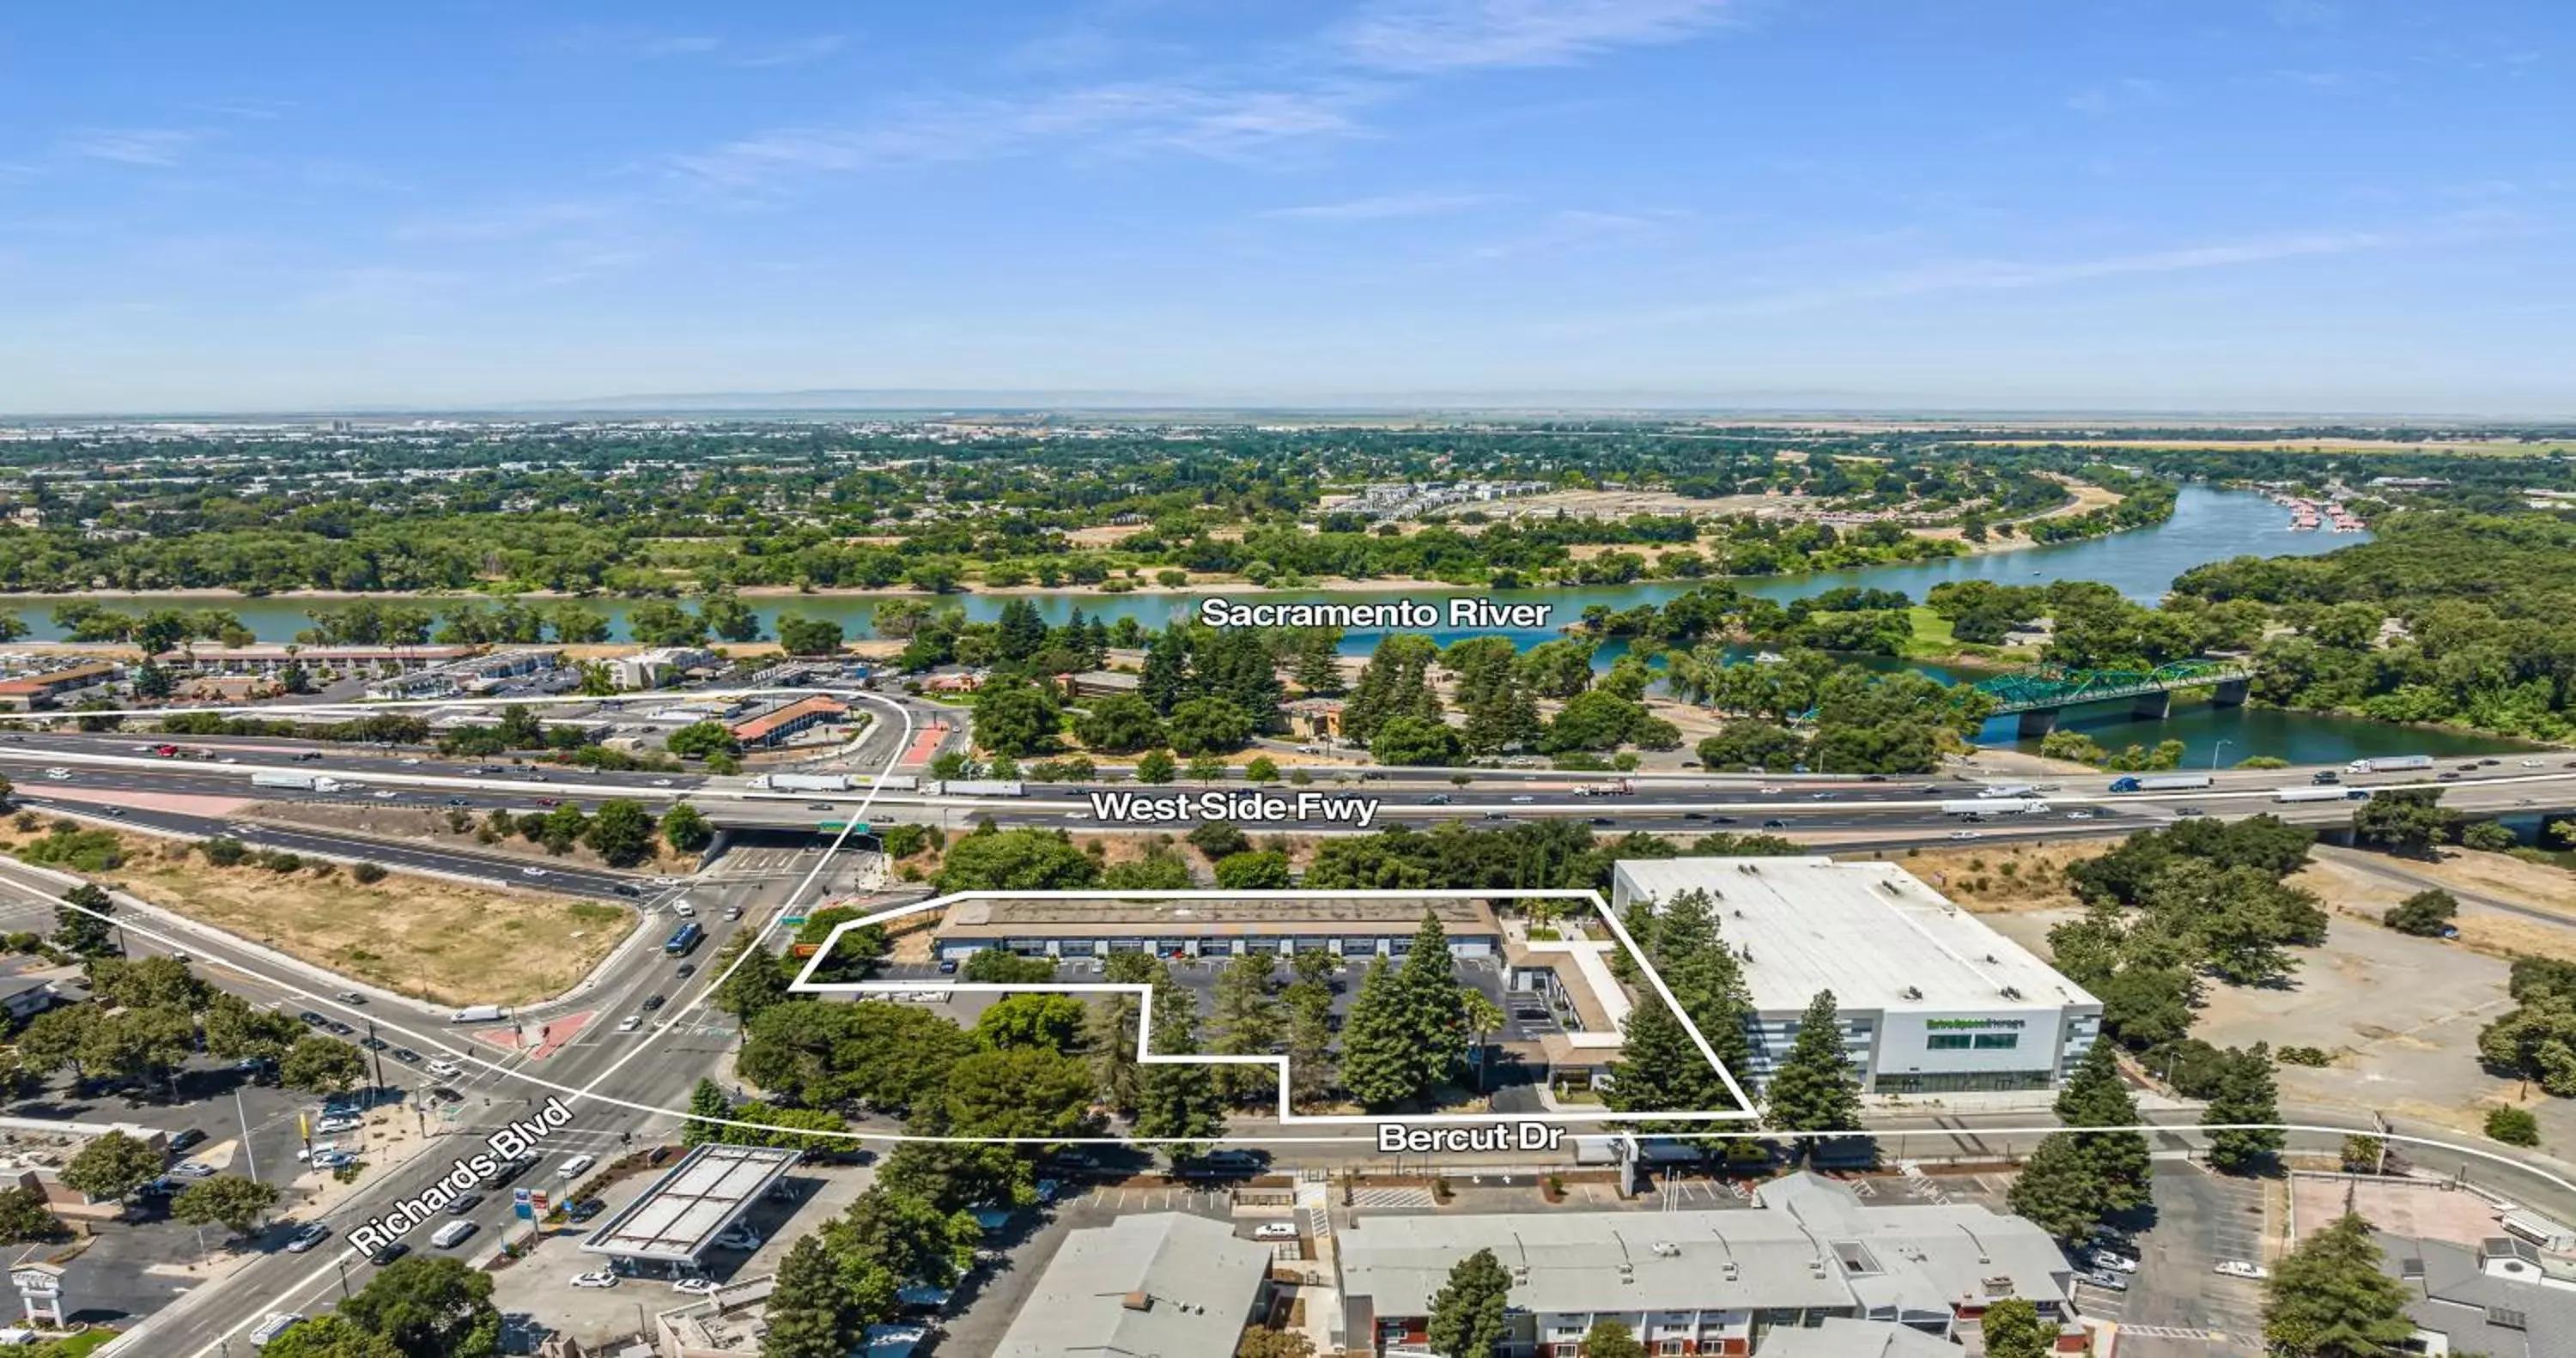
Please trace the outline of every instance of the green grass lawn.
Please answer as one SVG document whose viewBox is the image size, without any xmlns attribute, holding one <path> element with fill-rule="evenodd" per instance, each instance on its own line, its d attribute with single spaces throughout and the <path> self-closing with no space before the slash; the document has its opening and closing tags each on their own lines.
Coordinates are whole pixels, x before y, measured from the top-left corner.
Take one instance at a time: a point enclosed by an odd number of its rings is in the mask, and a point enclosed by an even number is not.
<svg viewBox="0 0 2576 1358">
<path fill-rule="evenodd" d="M 1913 638 L 1904 647 L 1907 656 L 1936 657 L 1954 654 L 1959 649 L 1951 621 L 1941 616 L 1928 605 L 1917 604 L 1908 609 Z"/>
</svg>

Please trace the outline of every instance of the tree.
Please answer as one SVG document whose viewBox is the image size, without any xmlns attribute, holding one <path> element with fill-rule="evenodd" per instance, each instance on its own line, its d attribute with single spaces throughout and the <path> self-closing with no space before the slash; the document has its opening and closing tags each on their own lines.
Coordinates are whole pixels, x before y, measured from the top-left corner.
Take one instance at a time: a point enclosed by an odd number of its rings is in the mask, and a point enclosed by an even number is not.
<svg viewBox="0 0 2576 1358">
<path fill-rule="evenodd" d="M 1100 871 L 1097 862 L 1062 835 L 1034 828 L 973 833 L 951 843 L 937 882 L 942 892 L 975 890 L 1014 891 L 1085 889 L 1095 885 Z"/>
<path fill-rule="evenodd" d="M 1132 1114 L 1137 1107 L 1141 1005 L 1138 1000 L 1127 994 L 1108 995 L 1096 1002 L 1086 1022 L 1085 1047 L 1099 1071 L 1099 1085 L 1104 1101 L 1120 1112 Z M 1167 986 L 1171 979 L 1163 961 L 1148 952 L 1113 953 L 1103 965 L 1104 980 L 1117 984 Z"/>
<path fill-rule="evenodd" d="M 339 1306 L 340 1317 L 388 1339 L 404 1358 L 496 1358 L 500 1351 L 501 1318 L 491 1301 L 493 1276 L 470 1267 L 463 1259 L 414 1254 L 380 1268 L 368 1284 Z"/>
<path fill-rule="evenodd" d="M 1584 1358 L 1648 1358 L 1648 1351 L 1627 1325 L 1616 1319 L 1602 1318 L 1595 1321 L 1581 1341 L 1581 1352 Z"/>
<path fill-rule="evenodd" d="M 86 1143 L 64 1166 L 59 1176 L 63 1183 L 95 1200 L 122 1200 L 163 1173 L 166 1157 L 144 1141 L 113 1130 Z"/>
<path fill-rule="evenodd" d="M 1045 756 L 1058 750 L 1059 709 L 1050 691 L 1024 681 L 999 681 L 985 685 L 976 695 L 973 708 L 973 727 L 977 744 L 990 753 L 1018 756 Z"/>
<path fill-rule="evenodd" d="M 755 942 L 750 945 L 754 954 L 741 963 L 722 984 L 714 1003 L 748 1024 L 770 1007 L 791 998 L 786 964 L 770 955 Z"/>
<path fill-rule="evenodd" d="M 1227 961 L 1215 977 L 1212 1052 L 1225 1055 L 1256 1055 L 1269 1053 L 1283 1038 L 1284 1015 L 1280 1000 L 1271 991 L 1277 960 L 1275 954 L 1246 952 Z M 1231 1100 L 1260 1099 L 1276 1089 L 1273 1070 L 1259 1065 L 1228 1065 L 1217 1071 L 1219 1090 Z M 1225 880 L 1221 863 L 1219 878 Z"/>
<path fill-rule="evenodd" d="M 705 849 L 714 837 L 714 827 L 692 804 L 682 802 L 674 805 L 660 818 L 659 829 L 665 841 L 672 849 L 684 853 L 695 853 Z"/>
<path fill-rule="evenodd" d="M 2274 1064 L 2268 1046 L 2259 1042 L 2249 1049 L 2227 1049 L 2217 1075 L 2217 1088 L 2204 1107 L 2201 1124 L 2216 1128 L 2228 1124 L 2277 1124 L 2280 1120 Z M 2268 1162 L 2285 1145 L 2285 1133 L 2269 1126 L 2235 1130 L 2210 1131 L 2209 1163 L 2227 1173 L 2249 1172 Z"/>
<path fill-rule="evenodd" d="M 1991 1304 L 1979 1320 L 1987 1358 L 2045 1358 L 2055 1350 L 2056 1328 L 2043 1323 L 2032 1301 L 2013 1296 Z"/>
<path fill-rule="evenodd" d="M 1186 765 L 1186 774 L 1193 782 L 1210 783 L 1225 780 L 1228 766 L 1222 755 L 1208 754 L 1191 756 Z"/>
<path fill-rule="evenodd" d="M 1411 1058 L 1409 1029 L 1403 1011 L 1402 987 L 1394 968 L 1383 957 L 1372 963 L 1345 1020 L 1340 1074 L 1343 1086 L 1365 1106 L 1373 1110 L 1391 1108 L 1410 1099 L 1420 1092 Z"/>
<path fill-rule="evenodd" d="M 1604 1100 L 1613 1111 L 1624 1113 L 1703 1111 L 1719 1107 L 1723 1093 L 1710 1066 L 1693 1047 L 1674 1011 L 1651 992 L 1643 995 L 1622 1024 L 1623 1041 L 1618 1061 L 1610 1067 L 1612 1079 Z"/>
<path fill-rule="evenodd" d="M 2143 1206 L 2151 1199 L 2152 1152 L 2143 1132 L 2070 1130 L 2068 1135 L 2087 1166 L 2096 1198 L 2095 1214 L 2102 1216 Z M 2113 1045 L 2096 1040 L 2055 1101 L 2053 1110 L 2068 1129 L 2136 1127 L 2142 1122 L 2134 1097 L 2120 1075 Z"/>
<path fill-rule="evenodd" d="M 1495 1358 L 1508 1332 L 1507 1308 L 1511 1279 L 1490 1248 L 1481 1248 L 1454 1265 L 1444 1286 L 1433 1296 L 1427 1328 L 1429 1347 L 1443 1358 Z"/>
<path fill-rule="evenodd" d="M 2449 831 L 2454 815 L 2439 808 L 2440 789 L 2404 789 L 2378 792 L 2354 809 L 2352 828 L 2355 843 L 2381 846 L 2394 854 L 2411 857 L 2428 857 Z"/>
<path fill-rule="evenodd" d="M 1138 760 L 1135 767 L 1135 776 L 1140 783 L 1159 785 L 1172 783 L 1177 773 L 1177 766 L 1169 753 L 1158 749 L 1145 752 Z"/>
<path fill-rule="evenodd" d="M 1696 752 L 1701 763 L 1708 770 L 1758 769 L 1783 771 L 1802 761 L 1806 740 L 1784 727 L 1750 719 L 1728 722 L 1718 733 L 1699 742 Z"/>
<path fill-rule="evenodd" d="M 1820 991 L 1805 1010 L 1790 1050 L 1777 1068 L 1768 1087 L 1763 1123 L 1774 1130 L 1809 1132 L 1852 1131 L 1860 1126 L 1860 1098 L 1845 1050 L 1843 1032 L 1832 992 Z"/>
<path fill-rule="evenodd" d="M 583 838 L 611 867 L 626 867 L 649 856 L 655 825 L 654 818 L 635 799 L 617 798 L 602 803 L 582 834 Z"/>
<path fill-rule="evenodd" d="M 693 1089 L 689 1106 L 690 1118 L 684 1121 L 682 1128 L 682 1144 L 691 1146 L 724 1140 L 727 1129 L 715 1119 L 729 1119 L 733 1112 L 732 1103 L 720 1085 L 710 1077 L 703 1077 Z"/>
<path fill-rule="evenodd" d="M 351 1044 L 329 1036 L 308 1033 L 294 1044 L 281 1061 L 280 1078 L 286 1086 L 318 1093 L 339 1093 L 355 1087 L 366 1075 L 366 1064 L 360 1050 Z"/>
<path fill-rule="evenodd" d="M 783 650 L 790 654 L 804 656 L 832 655 L 840 652 L 844 642 L 844 630 L 840 623 L 827 619 L 810 619 L 792 614 L 782 614 L 777 623 L 778 638 Z"/>
<path fill-rule="evenodd" d="M 1490 1052 L 1485 1042 L 1489 1035 L 1504 1028 L 1508 1020 L 1500 1005 L 1479 989 L 1469 986 L 1460 989 L 1460 1012 L 1462 1025 L 1471 1037 L 1470 1058 L 1475 1068 L 1478 1094 L 1483 1095 Z"/>
<path fill-rule="evenodd" d="M 796 1240 L 778 1265 L 765 1313 L 767 1329 L 760 1346 L 760 1358 L 844 1358 L 851 1348 L 851 1330 L 838 1286 L 838 1267 L 815 1233 Z"/>
<path fill-rule="evenodd" d="M 1068 995 L 1008 994 L 978 1015 L 973 1031 L 979 1043 L 992 1050 L 1033 1048 L 1068 1054 L 1080 1050 L 1086 1009 L 1080 1000 Z"/>
<path fill-rule="evenodd" d="M 62 896 L 64 906 L 56 908 L 57 930 L 53 937 L 57 946 L 78 956 L 95 957 L 118 951 L 113 941 L 113 923 L 105 916 L 113 916 L 115 907 L 108 894 L 94 883 L 82 882 Z"/>
<path fill-rule="evenodd" d="M 1216 884 L 1221 888 L 1229 890 L 1275 890 L 1291 886 L 1290 866 L 1286 854 L 1276 851 L 1235 853 L 1215 863 Z"/>
<path fill-rule="evenodd" d="M 974 1052 L 952 1063 L 946 1077 L 945 1111 L 956 1135 L 1003 1138 L 1063 1139 L 1081 1134 L 1097 1091 L 1091 1071 L 1080 1058 L 1042 1047 L 1014 1047 Z"/>
<path fill-rule="evenodd" d="M 705 759 L 737 753 L 740 747 L 730 728 L 720 721 L 705 720 L 688 724 L 673 731 L 664 739 L 664 748 L 676 757 Z"/>
<path fill-rule="evenodd" d="M 1252 1327 L 1245 1332 L 1236 1351 L 1235 1358 L 1315 1358 L 1312 1340 L 1303 1332 Z"/>
<path fill-rule="evenodd" d="M 1282 777 L 1276 762 L 1267 756 L 1255 756 L 1245 764 L 1245 777 L 1248 782 L 1259 784 L 1274 783 Z M 5 798 L 5 790 L 0 790 L 0 798 Z"/>
<path fill-rule="evenodd" d="M 281 1193 L 274 1185 L 241 1176 L 221 1175 L 192 1182 L 173 1198 L 170 1209 L 173 1218 L 194 1225 L 222 1225 L 236 1236 L 249 1236 L 278 1201 Z"/>
<path fill-rule="evenodd" d="M 261 1358 L 405 1358 L 403 1351 L 382 1335 L 376 1334 L 341 1316 L 328 1314 L 299 1320 L 259 1350 Z"/>
<path fill-rule="evenodd" d="M 1378 725 L 1369 745 L 1372 758 L 1386 765 L 1440 767 L 1454 764 L 1464 752 L 1464 741 L 1460 733 L 1435 717 L 1395 716 Z"/>
<path fill-rule="evenodd" d="M 2383 1254 L 2372 1239 L 2370 1224 L 2357 1215 L 2346 1214 L 2277 1261 L 2265 1286 L 2264 1333 L 2269 1352 L 2291 1358 L 2376 1358 L 2400 1352 L 2415 1328 L 2404 1313 L 2410 1289 L 2381 1268 Z"/>
<path fill-rule="evenodd" d="M 52 1237 L 61 1230 L 61 1222 L 51 1214 L 42 1190 L 23 1186 L 12 1186 L 0 1191 L 0 1243 L 15 1243 Z"/>
<path fill-rule="evenodd" d="M 1160 716 L 1152 705 L 1135 694 L 1116 694 L 1094 702 L 1086 715 L 1075 720 L 1074 731 L 1085 747 L 1098 752 L 1124 754 L 1162 747 L 1171 741 Z"/>
<path fill-rule="evenodd" d="M 1255 716 L 1223 698 L 1204 697 L 1185 700 L 1174 707 L 1167 721 L 1170 748 L 1182 755 L 1227 754 L 1243 747 L 1255 730 Z"/>
<path fill-rule="evenodd" d="M 2451 932 L 2458 911 L 2458 901 L 2446 890 L 2435 888 L 2417 892 L 2384 913 L 2382 920 L 2387 927 L 2414 936 L 2441 937 Z"/>
<path fill-rule="evenodd" d="M 1160 1147 L 1170 1163 L 1177 1164 L 1196 1154 L 1196 1143 L 1221 1132 L 1225 1126 L 1223 1098 L 1215 1083 L 1212 1066 L 1197 1062 L 1157 1062 L 1142 1065 L 1136 1074 L 1137 1110 L 1132 1130 L 1139 1139 L 1167 1139 L 1179 1143 Z M 1194 1009 L 1185 996 L 1154 1005 L 1152 1051 L 1156 1056 L 1194 1054 L 1199 1050 Z"/>
</svg>

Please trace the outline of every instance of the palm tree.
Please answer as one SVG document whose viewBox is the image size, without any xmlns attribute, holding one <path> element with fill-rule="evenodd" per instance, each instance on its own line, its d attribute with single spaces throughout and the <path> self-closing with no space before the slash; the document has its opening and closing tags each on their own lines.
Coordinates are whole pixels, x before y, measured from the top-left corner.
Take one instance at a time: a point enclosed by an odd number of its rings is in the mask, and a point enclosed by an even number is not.
<svg viewBox="0 0 2576 1358">
<path fill-rule="evenodd" d="M 1507 1016 L 1489 996 L 1474 987 L 1461 987 L 1461 1020 L 1473 1036 L 1471 1059 L 1476 1069 L 1476 1091 L 1481 1097 L 1485 1092 L 1487 1066 L 1486 1036 L 1504 1026 Z"/>
</svg>

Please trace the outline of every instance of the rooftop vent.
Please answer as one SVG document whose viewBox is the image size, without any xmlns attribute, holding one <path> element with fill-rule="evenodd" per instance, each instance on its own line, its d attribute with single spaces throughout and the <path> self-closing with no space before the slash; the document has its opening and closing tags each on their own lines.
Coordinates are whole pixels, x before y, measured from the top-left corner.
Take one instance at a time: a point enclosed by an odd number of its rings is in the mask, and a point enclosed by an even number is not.
<svg viewBox="0 0 2576 1358">
<path fill-rule="evenodd" d="M 1660 1257 L 1670 1258 L 1679 1256 L 1681 1252 L 1680 1248 L 1676 1243 L 1664 1241 L 1657 1241 L 1651 1247 L 1652 1253 Z"/>
<path fill-rule="evenodd" d="M 1122 1299 L 1123 1308 L 1133 1311 L 1149 1311 L 1151 1307 L 1151 1298 L 1148 1293 L 1141 1291 L 1126 1293 Z"/>
<path fill-rule="evenodd" d="M 1902 991 L 1902 998 L 1911 1001 L 1918 1001 L 1924 998 L 1924 994 L 1919 987 L 1909 985 Z"/>
<path fill-rule="evenodd" d="M 2002 1275 L 1996 1275 L 1982 1278 L 1980 1284 L 1987 1296 L 2006 1296 L 2013 1292 L 2014 1286 L 2012 1278 Z"/>
<path fill-rule="evenodd" d="M 2017 987 L 2007 986 L 2001 989 L 2000 993 L 2003 998 L 2017 1001 L 2023 998 L 2022 992 Z"/>
<path fill-rule="evenodd" d="M 1990 965 L 1995 965 L 1999 964 L 1999 959 L 1995 954 L 1991 953 L 1984 954 L 1984 961 Z"/>
</svg>

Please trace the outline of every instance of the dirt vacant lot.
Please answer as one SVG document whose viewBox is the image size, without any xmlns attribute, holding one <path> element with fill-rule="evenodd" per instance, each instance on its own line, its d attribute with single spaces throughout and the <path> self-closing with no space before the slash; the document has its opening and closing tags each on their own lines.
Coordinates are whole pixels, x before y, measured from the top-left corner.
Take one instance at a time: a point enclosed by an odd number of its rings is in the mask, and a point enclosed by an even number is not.
<svg viewBox="0 0 2576 1358">
<path fill-rule="evenodd" d="M 548 998 L 571 987 L 631 930 L 633 915 L 623 907 L 533 892 L 497 891 L 396 873 L 372 885 L 358 885 L 345 868 L 280 873 L 258 865 L 215 868 L 185 845 L 141 835 L 123 835 L 124 865 L 99 876 L 102 883 L 185 916 L 364 981 L 440 1004 L 521 1004 Z M 0 837 L 0 849 L 26 836 Z"/>
</svg>

